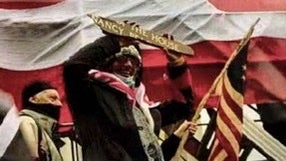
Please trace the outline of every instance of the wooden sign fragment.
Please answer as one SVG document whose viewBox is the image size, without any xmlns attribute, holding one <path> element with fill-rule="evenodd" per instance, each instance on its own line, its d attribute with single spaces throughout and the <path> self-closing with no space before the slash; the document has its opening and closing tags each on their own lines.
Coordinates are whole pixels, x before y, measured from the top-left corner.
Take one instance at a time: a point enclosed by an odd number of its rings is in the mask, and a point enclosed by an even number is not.
<svg viewBox="0 0 286 161">
<path fill-rule="evenodd" d="M 103 31 L 113 34 L 123 36 L 130 37 L 145 43 L 159 47 L 166 48 L 183 54 L 190 55 L 194 55 L 192 48 L 177 41 L 171 40 L 163 36 L 141 28 L 136 26 L 132 26 L 123 22 L 120 22 L 94 15 L 88 15 Z"/>
</svg>

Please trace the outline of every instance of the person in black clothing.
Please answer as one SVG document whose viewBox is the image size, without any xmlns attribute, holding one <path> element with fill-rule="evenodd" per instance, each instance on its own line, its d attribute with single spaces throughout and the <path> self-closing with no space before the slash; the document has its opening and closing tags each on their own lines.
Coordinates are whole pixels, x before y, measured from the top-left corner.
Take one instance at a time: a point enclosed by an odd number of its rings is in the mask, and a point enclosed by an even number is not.
<svg viewBox="0 0 286 161">
<path fill-rule="evenodd" d="M 186 102 L 181 102 L 173 100 L 156 103 L 149 101 L 145 93 L 145 86 L 141 83 L 142 69 L 142 60 L 140 54 L 140 50 L 136 41 L 124 37 L 120 37 L 113 35 L 107 35 L 98 39 L 79 50 L 77 53 L 64 63 L 64 78 L 67 100 L 74 120 L 75 128 L 78 134 L 83 151 L 83 160 L 104 161 L 157 161 L 170 160 L 174 155 L 176 151 L 183 133 L 189 129 L 194 133 L 196 124 L 186 121 L 160 146 L 156 135 L 161 127 L 190 117 L 192 109 L 192 91 L 191 86 L 187 83 L 185 87 L 180 89 L 186 98 Z M 188 75 L 188 67 L 182 56 L 180 57 L 170 53 L 168 57 L 169 61 L 168 66 L 169 77 L 174 80 L 184 78 L 184 74 Z M 187 79 L 181 82 L 190 82 Z"/>
<path fill-rule="evenodd" d="M 283 102 L 276 102 L 272 103 L 265 103 L 257 104 L 257 112 L 260 114 L 261 120 L 263 124 L 263 128 L 270 134 L 285 146 L 286 146 L 286 128 L 285 130 L 286 122 L 286 104 Z"/>
</svg>

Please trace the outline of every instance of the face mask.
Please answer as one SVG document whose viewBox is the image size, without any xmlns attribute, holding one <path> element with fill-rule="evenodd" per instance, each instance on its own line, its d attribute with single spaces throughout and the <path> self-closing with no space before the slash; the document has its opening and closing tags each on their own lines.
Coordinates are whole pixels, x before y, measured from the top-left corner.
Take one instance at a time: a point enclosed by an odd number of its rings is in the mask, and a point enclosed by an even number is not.
<svg viewBox="0 0 286 161">
<path fill-rule="evenodd" d="M 135 85 L 135 83 L 134 76 L 126 77 L 120 75 L 115 73 L 116 76 L 126 84 L 130 87 L 134 87 Z"/>
<path fill-rule="evenodd" d="M 50 104 L 30 104 L 30 106 L 26 109 L 29 109 L 42 114 L 46 115 L 55 119 L 55 120 L 59 120 L 60 114 L 60 110 L 61 106 L 54 105 Z"/>
</svg>

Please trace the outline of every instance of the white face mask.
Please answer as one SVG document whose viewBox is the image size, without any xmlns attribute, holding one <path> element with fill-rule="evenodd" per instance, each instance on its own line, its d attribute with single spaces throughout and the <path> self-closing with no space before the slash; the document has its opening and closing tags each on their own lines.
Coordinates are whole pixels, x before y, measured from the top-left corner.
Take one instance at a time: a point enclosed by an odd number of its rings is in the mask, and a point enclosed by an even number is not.
<svg viewBox="0 0 286 161">
<path fill-rule="evenodd" d="M 121 75 L 114 73 L 117 77 L 125 83 L 130 87 L 134 87 L 135 85 L 135 77 L 133 76 L 125 77 Z"/>
</svg>

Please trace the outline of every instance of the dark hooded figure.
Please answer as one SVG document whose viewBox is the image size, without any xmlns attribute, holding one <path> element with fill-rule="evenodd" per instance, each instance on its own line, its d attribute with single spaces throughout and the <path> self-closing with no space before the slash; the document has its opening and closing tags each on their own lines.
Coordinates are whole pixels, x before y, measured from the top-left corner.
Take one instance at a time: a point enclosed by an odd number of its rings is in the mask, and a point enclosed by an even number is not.
<svg viewBox="0 0 286 161">
<path fill-rule="evenodd" d="M 192 94 L 185 103 L 172 100 L 159 103 L 150 102 L 145 93 L 145 88 L 140 79 L 142 70 L 142 59 L 140 55 L 140 50 L 137 44 L 125 38 L 119 37 L 112 35 L 107 35 L 89 44 L 80 50 L 64 64 L 64 77 L 67 98 L 73 117 L 75 125 L 83 151 L 83 161 L 157 161 L 170 160 L 175 153 L 179 144 L 181 135 L 177 135 L 178 130 L 172 135 L 160 146 L 156 135 L 161 127 L 189 117 L 191 112 Z M 188 72 L 187 66 L 183 58 L 177 58 L 168 64 L 169 73 L 171 78 L 176 79 Z M 179 133 L 190 127 L 190 123 L 185 123 L 183 130 L 180 128 Z M 191 86 L 181 89 L 187 93 L 191 93 Z"/>
</svg>

